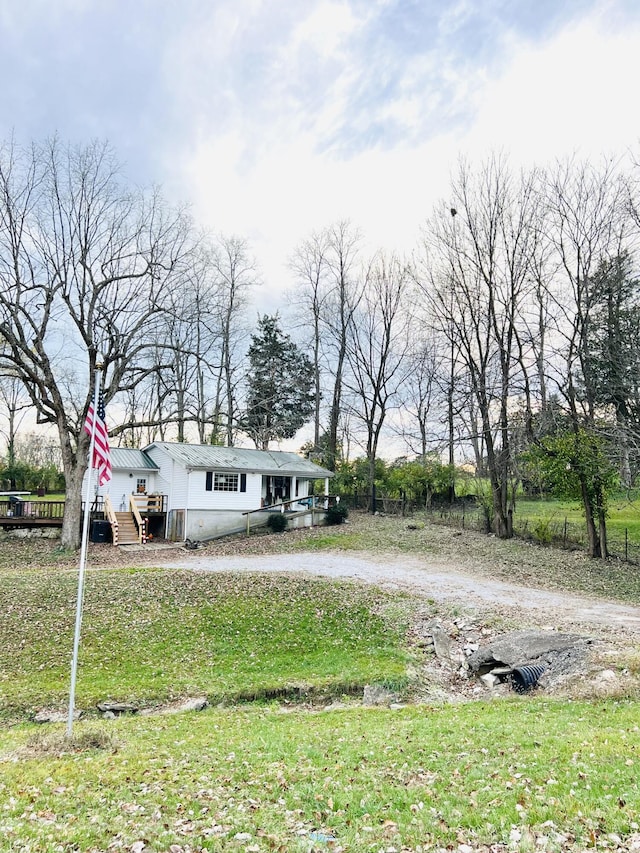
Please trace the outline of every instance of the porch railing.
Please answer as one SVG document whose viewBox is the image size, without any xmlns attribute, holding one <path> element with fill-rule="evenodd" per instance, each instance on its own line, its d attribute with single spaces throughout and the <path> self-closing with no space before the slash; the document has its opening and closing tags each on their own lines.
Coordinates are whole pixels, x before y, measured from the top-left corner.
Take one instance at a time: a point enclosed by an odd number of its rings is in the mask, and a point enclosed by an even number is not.
<svg viewBox="0 0 640 853">
<path fill-rule="evenodd" d="M 247 519 L 246 530 L 248 536 L 250 533 L 252 516 L 262 516 L 279 512 L 283 513 L 288 511 L 293 512 L 297 515 L 311 514 L 311 518 L 312 526 L 315 522 L 315 513 L 322 514 L 332 505 L 336 502 L 337 495 L 314 495 L 294 498 L 282 501 L 253 510 L 243 512 Z M 298 504 L 302 506 L 296 510 L 292 510 L 293 504 Z"/>
</svg>

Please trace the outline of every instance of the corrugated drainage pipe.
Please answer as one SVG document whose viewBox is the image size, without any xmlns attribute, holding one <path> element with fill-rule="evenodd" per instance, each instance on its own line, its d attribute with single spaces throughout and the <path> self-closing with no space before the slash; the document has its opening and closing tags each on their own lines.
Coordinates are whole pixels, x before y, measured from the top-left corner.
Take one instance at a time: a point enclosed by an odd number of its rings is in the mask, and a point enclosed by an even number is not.
<svg viewBox="0 0 640 853">
<path fill-rule="evenodd" d="M 520 693 L 526 692 L 534 687 L 547 668 L 543 665 L 524 665 L 513 669 L 511 677 L 514 690 Z"/>
</svg>

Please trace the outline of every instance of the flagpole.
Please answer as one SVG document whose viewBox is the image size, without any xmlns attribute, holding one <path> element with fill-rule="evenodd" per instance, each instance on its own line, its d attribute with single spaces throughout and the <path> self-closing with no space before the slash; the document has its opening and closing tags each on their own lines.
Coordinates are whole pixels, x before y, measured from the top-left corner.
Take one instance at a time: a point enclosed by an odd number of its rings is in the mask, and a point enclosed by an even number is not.
<svg viewBox="0 0 640 853">
<path fill-rule="evenodd" d="M 96 427 L 98 415 L 98 404 L 101 380 L 102 364 L 96 363 L 93 409 L 94 414 L 92 423 L 90 440 L 88 472 L 85 499 L 85 510 L 83 520 L 79 571 L 76 606 L 76 612 L 70 687 L 66 737 L 72 738 L 78 658 L 84 593 L 84 586 L 90 515 L 90 502 L 92 482 Z"/>
</svg>

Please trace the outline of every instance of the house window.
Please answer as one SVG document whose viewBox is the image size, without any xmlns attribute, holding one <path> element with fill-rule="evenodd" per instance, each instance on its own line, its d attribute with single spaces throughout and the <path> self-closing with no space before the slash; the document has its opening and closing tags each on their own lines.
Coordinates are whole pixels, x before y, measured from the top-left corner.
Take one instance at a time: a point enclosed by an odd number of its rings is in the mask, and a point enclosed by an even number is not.
<svg viewBox="0 0 640 853">
<path fill-rule="evenodd" d="M 246 474 L 210 472 L 209 470 L 206 474 L 205 491 L 242 492 L 246 492 Z"/>
<path fill-rule="evenodd" d="M 139 478 L 136 482 L 136 491 L 138 494 L 142 494 L 146 493 L 146 478 Z"/>
<path fill-rule="evenodd" d="M 238 491 L 239 487 L 239 478 L 238 474 L 216 473 L 214 475 L 213 491 L 223 491 L 227 492 L 232 491 Z"/>
</svg>

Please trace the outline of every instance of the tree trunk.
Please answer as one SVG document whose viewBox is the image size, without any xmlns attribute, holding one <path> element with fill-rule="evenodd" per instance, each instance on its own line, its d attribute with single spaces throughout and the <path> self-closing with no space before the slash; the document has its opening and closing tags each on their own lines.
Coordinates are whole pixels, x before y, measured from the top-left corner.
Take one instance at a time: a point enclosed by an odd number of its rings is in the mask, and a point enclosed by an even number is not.
<svg viewBox="0 0 640 853">
<path fill-rule="evenodd" d="M 79 465 L 69 466 L 65 464 L 64 470 L 66 487 L 63 523 L 61 535 L 61 545 L 64 549 L 76 550 L 80 547 L 81 537 L 82 507 L 83 494 L 82 483 L 86 467 Z M 86 511 L 90 511 L 90 507 L 86 507 Z"/>
<path fill-rule="evenodd" d="M 339 355 L 338 362 L 336 367 L 333 394 L 332 403 L 329 420 L 327 457 L 326 462 L 328 469 L 335 472 L 338 452 L 338 429 L 340 413 L 342 392 L 342 377 L 345 355 L 343 349 Z"/>
<path fill-rule="evenodd" d="M 500 482 L 492 477 L 493 517 L 493 531 L 495 535 L 502 539 L 511 538 L 512 534 L 511 527 L 503 498 L 503 490 Z"/>
<path fill-rule="evenodd" d="M 600 532 L 597 528 L 594 519 L 594 511 L 593 504 L 588 489 L 587 484 L 581 475 L 580 481 L 583 507 L 585 514 L 588 544 L 588 555 L 594 558 L 598 558 L 602 557 L 601 548 Z"/>
<path fill-rule="evenodd" d="M 606 559 L 609 557 L 608 548 L 606 524 L 606 517 L 603 509 L 598 510 L 598 529 L 600 553 L 601 558 Z"/>
<path fill-rule="evenodd" d="M 376 510 L 377 493 L 375 479 L 375 455 L 373 458 L 369 457 L 369 469 L 370 491 L 371 498 L 370 499 L 370 510 L 371 514 L 375 514 Z"/>
</svg>

